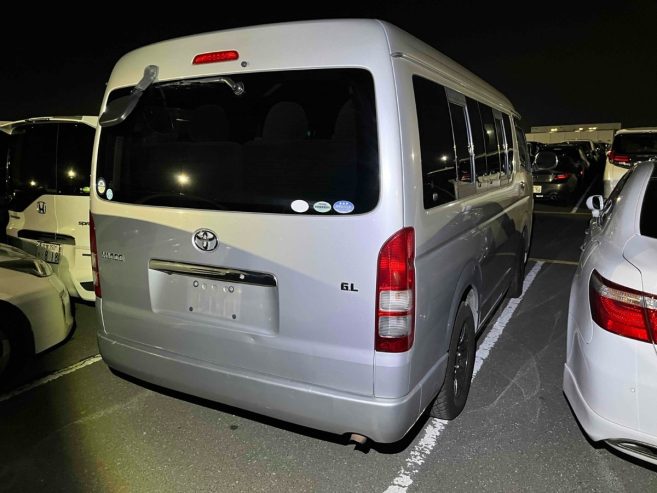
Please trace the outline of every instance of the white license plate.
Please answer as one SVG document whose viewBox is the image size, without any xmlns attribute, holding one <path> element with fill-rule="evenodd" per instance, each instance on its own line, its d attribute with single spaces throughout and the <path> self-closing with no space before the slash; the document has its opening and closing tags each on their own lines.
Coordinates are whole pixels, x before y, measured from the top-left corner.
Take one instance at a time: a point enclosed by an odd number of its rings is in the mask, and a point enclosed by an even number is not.
<svg viewBox="0 0 657 493">
<path fill-rule="evenodd" d="M 542 186 L 540 185 L 533 185 L 533 193 L 537 193 L 538 194 L 542 193 Z"/>
<path fill-rule="evenodd" d="M 43 242 L 39 242 L 37 245 L 37 249 L 36 256 L 41 259 L 49 263 L 58 264 L 60 259 L 61 248 L 62 247 L 58 244 Z"/>
</svg>

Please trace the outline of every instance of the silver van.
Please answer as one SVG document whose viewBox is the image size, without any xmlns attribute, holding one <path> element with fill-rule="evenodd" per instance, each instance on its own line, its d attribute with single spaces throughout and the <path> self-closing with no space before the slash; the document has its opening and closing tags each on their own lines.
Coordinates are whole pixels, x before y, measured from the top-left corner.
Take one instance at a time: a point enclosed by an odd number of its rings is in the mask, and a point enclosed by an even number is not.
<svg viewBox="0 0 657 493">
<path fill-rule="evenodd" d="M 474 364 L 476 335 L 504 297 L 520 295 L 532 228 L 533 197 L 526 144 L 513 106 L 500 92 L 431 47 L 385 21 L 352 19 L 285 23 L 228 30 L 174 39 L 137 49 L 118 60 L 108 83 L 97 130 L 92 171 L 91 240 L 101 356 L 111 368 L 153 383 L 287 421 L 363 440 L 391 443 L 402 438 L 428 407 L 433 416 L 454 419 L 465 406 Z"/>
</svg>

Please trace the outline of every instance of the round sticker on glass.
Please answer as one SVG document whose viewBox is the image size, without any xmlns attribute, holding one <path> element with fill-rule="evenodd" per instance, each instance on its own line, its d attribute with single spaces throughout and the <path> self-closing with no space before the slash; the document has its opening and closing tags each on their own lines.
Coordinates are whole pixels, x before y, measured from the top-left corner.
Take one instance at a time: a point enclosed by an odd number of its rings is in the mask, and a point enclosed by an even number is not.
<svg viewBox="0 0 657 493">
<path fill-rule="evenodd" d="M 293 211 L 300 213 L 306 212 L 309 208 L 309 203 L 303 200 L 296 200 L 292 202 L 291 207 Z"/>
<path fill-rule="evenodd" d="M 354 204 L 349 201 L 343 200 L 342 200 L 335 202 L 333 205 L 333 209 L 337 212 L 341 214 L 351 213 L 354 209 Z"/>
<path fill-rule="evenodd" d="M 331 205 L 327 202 L 323 201 L 319 201 L 319 202 L 314 203 L 313 208 L 316 212 L 325 213 L 331 210 L 332 209 Z"/>
<path fill-rule="evenodd" d="M 99 178 L 97 181 L 97 190 L 100 195 L 104 194 L 106 190 L 106 183 L 104 179 L 103 178 Z"/>
<path fill-rule="evenodd" d="M 112 189 L 107 189 L 106 194 L 105 193 L 107 200 L 112 200 L 113 196 L 113 194 Z"/>
</svg>

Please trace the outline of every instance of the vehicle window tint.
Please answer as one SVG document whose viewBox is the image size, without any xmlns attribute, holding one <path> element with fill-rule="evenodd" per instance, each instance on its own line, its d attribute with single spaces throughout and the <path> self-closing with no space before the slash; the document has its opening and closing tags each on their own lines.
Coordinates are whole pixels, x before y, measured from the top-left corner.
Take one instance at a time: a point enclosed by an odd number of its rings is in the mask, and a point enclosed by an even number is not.
<svg viewBox="0 0 657 493">
<path fill-rule="evenodd" d="M 470 183 L 473 181 L 471 157 L 470 152 L 465 106 L 450 102 L 449 104 L 454 140 L 454 144 L 457 162 L 457 180 L 461 182 Z"/>
<path fill-rule="evenodd" d="M 482 121 L 479 108 L 479 103 L 471 98 L 466 99 L 472 137 L 472 143 L 474 158 L 475 176 L 480 176 L 487 175 L 488 171 L 486 153 L 486 147 Z"/>
<path fill-rule="evenodd" d="M 237 96 L 226 83 L 209 78 L 154 84 L 145 91 L 135 109 L 122 124 L 101 129 L 96 177 L 103 178 L 113 193 L 111 200 L 137 204 L 201 209 L 296 214 L 291 203 L 301 200 L 310 207 L 303 213 L 330 215 L 339 213 L 332 205 L 339 203 L 340 212 L 362 213 L 372 210 L 378 201 L 379 191 L 378 145 L 373 80 L 370 73 L 362 69 L 322 69 L 241 74 L 232 78 L 246 88 L 243 94 Z M 127 88 L 113 91 L 109 98 L 121 97 L 131 90 Z"/>
<path fill-rule="evenodd" d="M 7 179 L 10 196 L 9 210 L 22 211 L 40 195 L 57 193 L 56 152 L 57 134 L 58 126 L 54 124 L 41 124 L 39 125 L 24 125 L 13 130 L 10 140 L 7 169 Z"/>
<path fill-rule="evenodd" d="M 424 207 L 428 209 L 446 203 L 455 199 L 456 164 L 454 150 L 454 144 L 448 106 L 444 86 L 414 75 L 413 80 L 421 153 L 423 184 L 423 195 Z"/>
<path fill-rule="evenodd" d="M 657 238 L 657 220 L 654 219 L 657 217 L 657 178 L 653 177 L 649 182 L 645 193 L 641 211 L 640 228 L 640 233 L 645 236 Z"/>
<path fill-rule="evenodd" d="M 520 165 L 528 169 L 529 169 L 530 163 L 527 144 L 525 137 L 524 131 L 520 127 L 516 125 L 515 128 L 516 132 L 516 136 L 518 143 L 518 153 Z"/>
<path fill-rule="evenodd" d="M 480 111 L 484 130 L 488 170 L 488 174 L 499 174 L 501 167 L 501 163 L 500 148 L 496 123 L 493 114 L 493 110 L 486 105 L 480 103 Z"/>
<path fill-rule="evenodd" d="M 657 132 L 653 132 L 649 133 L 634 133 L 618 134 L 613 138 L 612 150 L 618 154 L 657 154 Z"/>
<path fill-rule="evenodd" d="M 504 129 L 506 148 L 506 171 L 507 175 L 511 175 L 513 171 L 514 147 L 512 132 L 512 126 L 509 115 L 505 114 L 503 116 Z"/>
<path fill-rule="evenodd" d="M 57 173 L 58 193 L 66 195 L 89 195 L 89 189 L 91 158 L 95 129 L 85 124 L 60 124 L 57 148 Z"/>
</svg>

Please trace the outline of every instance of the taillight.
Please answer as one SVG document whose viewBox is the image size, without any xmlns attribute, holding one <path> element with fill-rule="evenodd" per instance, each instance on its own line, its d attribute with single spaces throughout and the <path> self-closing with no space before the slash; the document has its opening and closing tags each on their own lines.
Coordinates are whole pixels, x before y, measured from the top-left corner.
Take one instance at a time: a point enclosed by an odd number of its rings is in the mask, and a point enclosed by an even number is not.
<svg viewBox="0 0 657 493">
<path fill-rule="evenodd" d="M 414 229 L 410 227 L 400 230 L 385 242 L 380 251 L 378 259 L 375 334 L 375 350 L 385 352 L 403 352 L 408 350 L 412 347 L 414 335 L 415 301 L 415 273 L 414 266 L 415 248 Z"/>
<path fill-rule="evenodd" d="M 567 181 L 570 177 L 572 173 L 566 172 L 562 173 L 558 173 L 558 174 L 554 176 L 552 181 L 556 183 L 563 182 Z"/>
<path fill-rule="evenodd" d="M 91 259 L 93 279 L 94 289 L 96 297 L 101 298 L 101 289 L 98 265 L 97 246 L 96 240 L 95 227 L 92 215 L 90 213 L 89 219 L 90 237 L 90 241 Z"/>
<path fill-rule="evenodd" d="M 631 160 L 629 155 L 620 154 L 616 153 L 612 150 L 613 151 L 609 151 L 608 156 L 609 161 L 614 164 L 621 165 L 629 165 L 631 161 Z"/>
<path fill-rule="evenodd" d="M 657 340 L 657 296 L 652 294 L 642 292 L 619 285 L 605 279 L 593 270 L 589 285 L 589 293 L 592 317 L 597 324 L 604 329 L 622 336 L 646 342 L 651 342 Z"/>
</svg>

